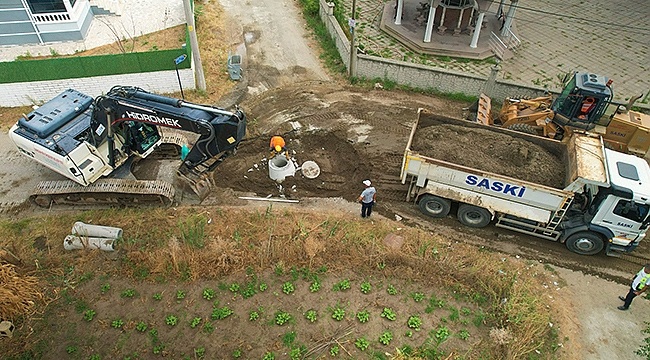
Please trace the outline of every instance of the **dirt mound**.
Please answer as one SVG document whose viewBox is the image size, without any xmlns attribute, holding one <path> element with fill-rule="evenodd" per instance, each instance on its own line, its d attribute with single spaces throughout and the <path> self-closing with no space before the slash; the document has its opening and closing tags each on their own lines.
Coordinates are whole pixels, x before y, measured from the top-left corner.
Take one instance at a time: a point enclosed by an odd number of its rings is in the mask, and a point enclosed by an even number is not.
<svg viewBox="0 0 650 360">
<path fill-rule="evenodd" d="M 311 179 L 304 177 L 299 170 L 293 177 L 288 177 L 280 184 L 270 179 L 268 167 L 269 145 L 269 138 L 264 136 L 244 141 L 235 156 L 238 161 L 226 161 L 215 170 L 214 177 L 215 183 L 220 187 L 228 187 L 236 191 L 253 193 L 257 196 L 264 197 L 270 195 L 277 196 L 284 194 L 287 198 L 318 197 L 342 197 L 348 200 L 354 200 L 363 189 L 362 182 L 369 172 L 366 166 L 360 162 L 360 156 L 351 144 L 347 142 L 345 133 L 340 134 L 333 132 L 319 131 L 293 134 L 285 137 L 287 148 L 299 165 L 308 160 L 314 161 L 319 165 L 321 172 L 317 178 Z"/>
<path fill-rule="evenodd" d="M 448 124 L 440 124 L 419 129 L 414 139 L 412 149 L 433 158 L 523 180 L 557 188 L 564 188 L 564 166 L 560 159 L 540 146 L 527 141 L 504 134 L 485 129 L 465 127 Z"/>
</svg>

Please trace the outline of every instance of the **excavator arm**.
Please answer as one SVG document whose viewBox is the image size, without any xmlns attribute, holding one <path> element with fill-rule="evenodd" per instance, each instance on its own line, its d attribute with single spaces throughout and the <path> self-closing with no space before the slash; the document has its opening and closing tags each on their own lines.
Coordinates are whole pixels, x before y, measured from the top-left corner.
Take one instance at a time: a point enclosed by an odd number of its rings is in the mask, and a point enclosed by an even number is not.
<svg viewBox="0 0 650 360">
<path fill-rule="evenodd" d="M 143 157 L 149 155 L 160 142 L 160 135 L 156 127 L 164 127 L 193 133 L 199 135 L 178 171 L 180 177 L 188 181 L 193 190 L 201 197 L 209 188 L 208 173 L 224 160 L 227 156 L 235 151 L 246 132 L 246 116 L 239 108 L 232 112 L 220 108 L 192 103 L 151 93 L 136 87 L 119 86 L 112 88 L 107 94 L 96 98 L 92 126 L 94 135 L 100 134 L 107 139 L 96 139 L 100 142 L 106 140 L 109 144 L 109 162 L 113 162 L 117 152 L 112 139 L 115 133 L 121 134 L 124 139 L 123 149 Z M 101 131 L 105 126 L 108 131 Z"/>
</svg>

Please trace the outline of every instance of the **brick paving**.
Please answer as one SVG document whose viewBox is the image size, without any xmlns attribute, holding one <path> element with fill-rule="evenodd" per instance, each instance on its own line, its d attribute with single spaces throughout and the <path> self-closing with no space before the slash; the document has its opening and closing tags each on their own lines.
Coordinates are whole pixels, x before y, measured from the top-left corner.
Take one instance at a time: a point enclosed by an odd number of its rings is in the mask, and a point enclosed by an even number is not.
<svg viewBox="0 0 650 360">
<path fill-rule="evenodd" d="M 650 90 L 650 8 L 645 0 L 629 0 L 622 2 L 607 0 L 520 0 L 515 17 L 515 32 L 522 42 L 514 57 L 501 63 L 500 78 L 519 84 L 534 86 L 546 86 L 552 90 L 558 90 L 564 73 L 576 70 L 595 72 L 614 80 L 615 98 L 621 102 L 634 95 L 647 94 Z M 487 77 L 493 61 L 458 60 L 445 57 L 430 57 L 426 59 L 414 54 L 378 28 L 385 1 L 379 0 L 357 0 L 357 39 L 367 52 L 375 55 L 441 67 Z M 494 19 L 499 2 L 495 0 L 485 17 Z M 352 0 L 345 0 L 346 14 L 350 17 Z M 406 6 L 416 7 L 420 0 L 407 0 Z M 480 41 L 487 41 L 490 31 L 482 31 Z M 540 13 L 525 8 L 545 11 L 551 14 Z M 465 35 L 468 47 L 470 36 Z M 564 17 L 550 15 L 563 13 Z M 650 95 L 645 100 L 650 104 Z"/>
</svg>

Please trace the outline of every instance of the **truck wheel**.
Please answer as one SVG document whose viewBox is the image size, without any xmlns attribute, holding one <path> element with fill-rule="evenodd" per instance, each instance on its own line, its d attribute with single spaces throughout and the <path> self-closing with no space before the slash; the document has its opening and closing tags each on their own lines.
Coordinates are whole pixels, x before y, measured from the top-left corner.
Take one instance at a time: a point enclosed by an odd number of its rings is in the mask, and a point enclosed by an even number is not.
<svg viewBox="0 0 650 360">
<path fill-rule="evenodd" d="M 535 135 L 537 135 L 537 133 L 536 129 L 532 126 L 528 124 L 522 123 L 515 123 L 517 124 L 510 125 L 507 129 L 524 133 Z"/>
<path fill-rule="evenodd" d="M 572 235 L 566 240 L 565 244 L 567 248 L 571 251 L 581 255 L 593 255 L 597 254 L 603 250 L 605 244 L 603 238 L 599 234 L 587 231 L 582 231 Z"/>
<path fill-rule="evenodd" d="M 449 200 L 431 195 L 424 195 L 420 200 L 418 204 L 421 211 L 423 214 L 436 218 L 440 218 L 445 217 L 450 213 L 451 204 Z"/>
<path fill-rule="evenodd" d="M 457 217 L 460 222 L 464 225 L 469 227 L 480 228 L 487 226 L 491 220 L 491 215 L 489 211 L 483 208 L 471 205 L 465 204 L 460 205 L 457 213 Z"/>
</svg>

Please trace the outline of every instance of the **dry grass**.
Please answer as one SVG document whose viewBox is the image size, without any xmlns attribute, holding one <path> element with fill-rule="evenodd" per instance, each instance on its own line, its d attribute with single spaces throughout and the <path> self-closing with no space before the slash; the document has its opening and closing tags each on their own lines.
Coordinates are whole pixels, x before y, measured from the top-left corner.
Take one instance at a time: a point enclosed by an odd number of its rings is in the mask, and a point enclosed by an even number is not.
<svg viewBox="0 0 650 360">
<path fill-rule="evenodd" d="M 17 317 L 33 313 L 36 302 L 43 299 L 43 295 L 39 290 L 39 282 L 37 278 L 33 276 L 19 275 L 16 271 L 16 266 L 9 264 L 0 264 L 0 319 L 14 321 Z"/>
<path fill-rule="evenodd" d="M 385 264 L 384 275 L 398 279 L 424 281 L 432 286 L 446 286 L 476 302 L 484 299 L 483 305 L 489 312 L 488 325 L 507 335 L 502 343 L 482 341 L 478 346 L 489 351 L 493 359 L 520 359 L 539 349 L 549 348 L 551 308 L 545 301 L 547 290 L 543 289 L 544 270 L 537 270 L 520 260 L 509 259 L 503 260 L 501 255 L 490 253 L 415 229 L 398 229 L 395 222 L 376 222 L 373 226 L 332 213 L 307 213 L 269 208 L 265 211 L 251 211 L 243 209 L 205 208 L 152 209 L 144 210 L 112 210 L 39 218 L 17 224 L 7 223 L 0 227 L 0 245 L 12 248 L 25 265 L 39 262 L 41 267 L 51 272 L 73 263 L 76 277 L 95 271 L 99 262 L 103 271 L 116 276 L 138 278 L 144 269 L 148 279 L 180 279 L 184 280 L 215 279 L 252 270 L 260 273 L 278 266 L 315 269 L 325 266 L 332 272 L 353 269 L 361 274 L 376 271 L 378 264 Z M 122 227 L 125 235 L 116 262 L 107 261 L 107 255 L 99 252 L 64 252 L 61 242 L 76 220 L 98 224 Z M 394 251 L 383 244 L 388 234 L 398 234 L 406 239 L 401 249 Z M 31 247 L 31 243 L 36 236 L 46 236 L 48 249 L 47 256 Z M 191 223 L 201 227 L 198 231 L 181 233 L 180 228 Z M 203 222 L 187 221 L 203 217 Z M 74 279 L 66 279 L 68 284 L 74 284 Z"/>
</svg>

